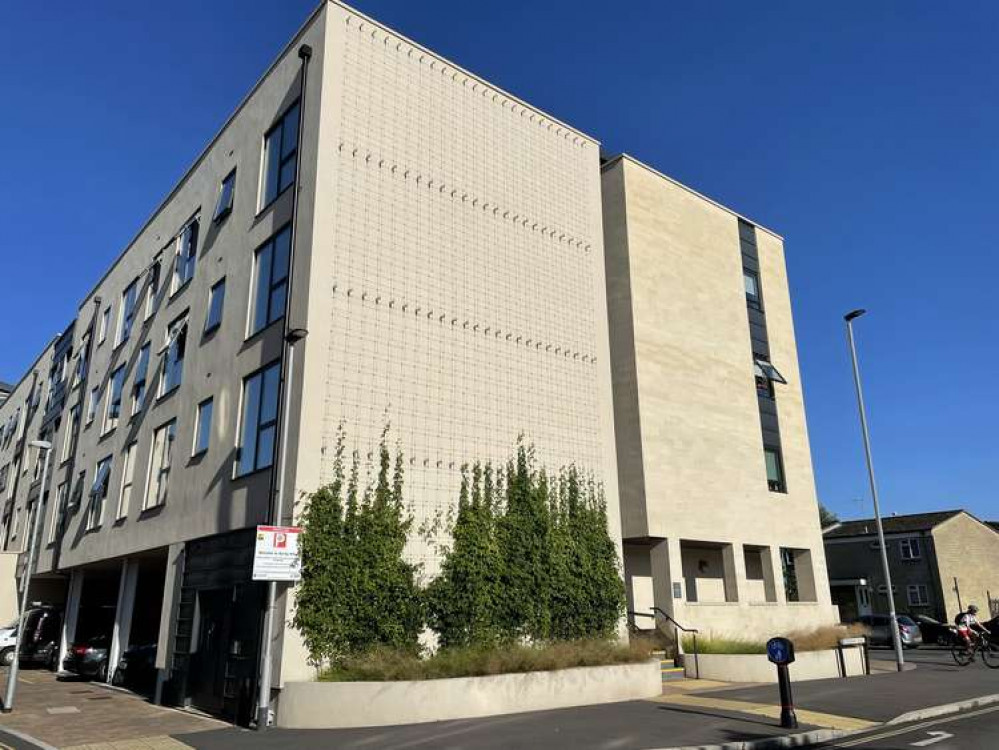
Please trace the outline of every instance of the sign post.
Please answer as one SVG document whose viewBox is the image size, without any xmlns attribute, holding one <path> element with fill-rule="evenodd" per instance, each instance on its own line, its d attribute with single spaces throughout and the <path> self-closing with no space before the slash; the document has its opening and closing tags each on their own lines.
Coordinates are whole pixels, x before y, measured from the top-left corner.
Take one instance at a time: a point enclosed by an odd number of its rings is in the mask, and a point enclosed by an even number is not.
<svg viewBox="0 0 999 750">
<path fill-rule="evenodd" d="M 798 724 L 794 708 L 788 666 L 795 660 L 793 643 L 789 639 L 781 637 L 774 637 L 767 642 L 767 651 L 768 659 L 777 666 L 781 708 L 780 724 L 782 728 L 797 728 Z"/>
<path fill-rule="evenodd" d="M 253 564 L 252 579 L 256 581 L 299 581 L 301 577 L 301 563 L 298 544 L 301 529 L 297 527 L 269 526 L 258 526 L 257 530 Z"/>
</svg>

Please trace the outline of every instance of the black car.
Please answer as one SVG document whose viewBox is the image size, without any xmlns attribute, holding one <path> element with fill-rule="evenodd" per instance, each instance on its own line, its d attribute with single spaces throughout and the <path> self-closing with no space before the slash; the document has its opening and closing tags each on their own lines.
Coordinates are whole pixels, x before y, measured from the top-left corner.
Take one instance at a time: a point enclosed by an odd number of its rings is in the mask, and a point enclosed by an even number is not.
<svg viewBox="0 0 999 750">
<path fill-rule="evenodd" d="M 126 687 L 137 692 L 150 693 L 155 686 L 157 672 L 155 664 L 157 649 L 156 644 L 131 646 L 121 657 L 112 678 L 113 685 Z"/>
<path fill-rule="evenodd" d="M 86 677 L 92 677 L 100 681 L 106 681 L 108 674 L 108 660 L 111 638 L 105 634 L 100 634 L 74 643 L 69 649 L 63 664 L 65 670 Z"/>
<path fill-rule="evenodd" d="M 21 665 L 41 665 L 53 670 L 57 669 L 61 632 L 61 610 L 50 606 L 38 606 L 28 610 L 25 616 L 25 627 L 19 653 Z"/>
<path fill-rule="evenodd" d="M 950 625 L 946 623 L 940 622 L 929 616 L 920 614 L 909 615 L 918 625 L 924 643 L 949 646 L 954 642 L 955 634 L 954 628 Z"/>
</svg>

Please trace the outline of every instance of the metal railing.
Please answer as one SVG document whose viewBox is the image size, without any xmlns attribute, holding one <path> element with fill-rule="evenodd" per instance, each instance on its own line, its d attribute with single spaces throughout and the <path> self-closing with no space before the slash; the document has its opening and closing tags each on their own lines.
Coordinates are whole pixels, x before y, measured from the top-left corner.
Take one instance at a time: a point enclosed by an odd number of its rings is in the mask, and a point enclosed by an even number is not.
<svg viewBox="0 0 999 750">
<path fill-rule="evenodd" d="M 676 641 L 678 653 L 683 653 L 681 641 L 679 636 L 675 631 L 677 630 L 692 634 L 693 651 L 695 671 L 695 679 L 699 679 L 699 662 L 698 655 L 697 636 L 699 632 L 697 629 L 685 627 L 679 623 L 670 615 L 661 608 L 657 606 L 650 607 L 652 614 L 632 611 L 628 611 L 629 618 L 637 617 L 656 618 L 657 614 L 674 626 L 674 636 Z"/>
</svg>

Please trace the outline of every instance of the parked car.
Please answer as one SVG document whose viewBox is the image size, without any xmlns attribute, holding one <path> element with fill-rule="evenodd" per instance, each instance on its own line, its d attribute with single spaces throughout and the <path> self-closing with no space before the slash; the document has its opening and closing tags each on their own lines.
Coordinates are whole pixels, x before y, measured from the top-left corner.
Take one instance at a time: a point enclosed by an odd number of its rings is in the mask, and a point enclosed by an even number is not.
<svg viewBox="0 0 999 750">
<path fill-rule="evenodd" d="M 69 649 L 63 664 L 65 670 L 82 676 L 95 678 L 101 681 L 106 681 L 108 674 L 108 659 L 111 640 L 110 636 L 102 634 L 74 643 Z"/>
<path fill-rule="evenodd" d="M 893 646 L 893 639 L 890 632 L 890 616 L 876 614 L 861 616 L 858 621 L 870 630 L 869 641 L 873 645 Z M 898 626 L 902 644 L 906 648 L 916 648 L 924 642 L 918 625 L 913 619 L 906 615 L 898 615 Z"/>
<path fill-rule="evenodd" d="M 926 615 L 917 614 L 913 615 L 907 615 L 917 623 L 924 644 L 951 645 L 955 636 L 955 632 L 953 627 L 947 623 L 940 622 Z"/>
<path fill-rule="evenodd" d="M 58 666 L 58 657 L 61 632 L 61 611 L 55 607 L 44 605 L 30 608 L 25 615 L 25 627 L 19 654 L 21 665 L 40 665 L 55 670 Z"/>
<path fill-rule="evenodd" d="M 13 663 L 16 644 L 16 629 L 4 629 L 0 634 L 0 666 L 9 666 Z"/>
<path fill-rule="evenodd" d="M 16 618 L 8 623 L 0 626 L 0 640 L 10 635 L 16 628 L 18 623 L 18 619 Z"/>
<path fill-rule="evenodd" d="M 156 643 L 129 647 L 122 655 L 112 678 L 113 684 L 129 688 L 138 692 L 151 692 L 155 685 L 157 672 L 155 665 L 157 649 Z"/>
</svg>

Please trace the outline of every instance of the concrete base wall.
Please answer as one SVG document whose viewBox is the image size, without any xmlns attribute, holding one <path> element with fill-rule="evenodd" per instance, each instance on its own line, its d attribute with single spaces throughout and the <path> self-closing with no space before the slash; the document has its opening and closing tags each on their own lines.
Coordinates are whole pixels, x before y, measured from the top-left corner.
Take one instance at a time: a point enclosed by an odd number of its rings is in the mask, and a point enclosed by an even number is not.
<svg viewBox="0 0 999 750">
<path fill-rule="evenodd" d="M 697 674 L 703 679 L 744 683 L 777 683 L 777 670 L 764 654 L 702 654 L 698 656 L 696 669 L 693 654 L 684 654 L 685 676 L 692 678 Z M 862 650 L 857 648 L 844 649 L 845 676 L 842 671 L 837 650 L 802 652 L 796 655 L 796 661 L 789 666 L 791 680 L 796 681 L 864 675 L 864 662 Z"/>
<path fill-rule="evenodd" d="M 660 664 L 657 660 L 638 664 L 579 668 L 545 672 L 404 682 L 287 682 L 278 700 L 277 725 L 288 728 L 341 728 L 394 725 L 488 716 L 655 697 L 661 694 Z"/>
<path fill-rule="evenodd" d="M 0 626 L 8 624 L 18 615 L 18 593 L 16 577 L 16 569 L 18 552 L 0 552 Z"/>
</svg>

